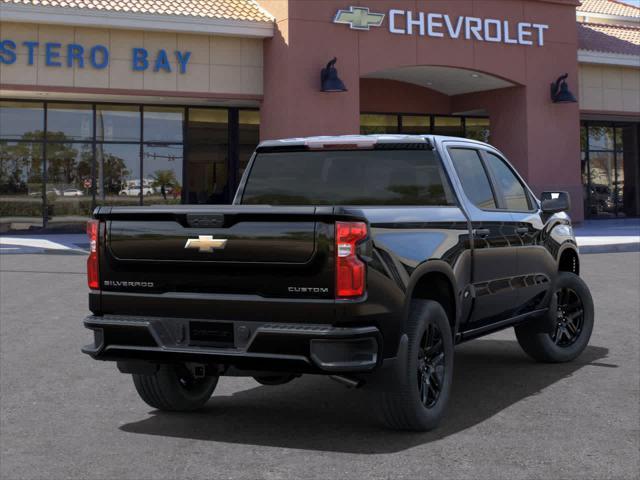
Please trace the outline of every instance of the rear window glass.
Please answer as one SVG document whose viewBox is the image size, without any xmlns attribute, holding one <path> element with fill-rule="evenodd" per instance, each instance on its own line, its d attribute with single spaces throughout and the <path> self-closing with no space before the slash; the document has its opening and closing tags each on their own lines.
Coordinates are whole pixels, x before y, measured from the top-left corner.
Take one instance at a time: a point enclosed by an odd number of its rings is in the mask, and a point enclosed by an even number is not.
<svg viewBox="0 0 640 480">
<path fill-rule="evenodd" d="M 279 152 L 258 154 L 250 171 L 242 199 L 242 204 L 297 205 L 412 205 L 444 206 L 456 204 L 440 162 L 433 151 L 420 150 L 410 151 L 367 150 L 363 151 Z"/>
</svg>

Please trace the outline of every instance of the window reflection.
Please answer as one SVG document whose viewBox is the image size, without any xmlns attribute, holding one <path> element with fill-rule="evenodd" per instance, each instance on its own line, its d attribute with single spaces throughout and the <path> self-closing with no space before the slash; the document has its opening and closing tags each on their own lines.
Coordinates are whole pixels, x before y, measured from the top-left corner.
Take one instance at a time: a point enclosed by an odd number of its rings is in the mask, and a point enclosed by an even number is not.
<svg viewBox="0 0 640 480">
<path fill-rule="evenodd" d="M 97 185 L 96 200 L 99 204 L 110 205 L 136 205 L 140 203 L 141 187 L 140 156 L 140 144 L 96 144 L 96 173 Z"/>
<path fill-rule="evenodd" d="M 362 114 L 360 119 L 361 123 L 361 134 L 395 134 L 399 132 L 398 121 L 398 115 L 373 114 Z"/>
<path fill-rule="evenodd" d="M 431 118 L 428 116 L 406 115 L 402 117 L 402 133 L 409 134 L 430 134 L 431 130 Z"/>
<path fill-rule="evenodd" d="M 136 106 L 108 105 L 98 105 L 96 108 L 96 139 L 99 141 L 140 141 L 140 107 Z"/>
<path fill-rule="evenodd" d="M 149 142 L 156 142 L 179 143 L 183 142 L 183 124 L 184 108 L 172 107 L 145 106 L 143 112 L 143 131 L 144 141 Z"/>
<path fill-rule="evenodd" d="M 39 136 L 41 140 L 44 130 L 44 104 L 35 102 L 16 102 L 0 101 L 0 138 L 5 139 L 28 140 Z"/>
<path fill-rule="evenodd" d="M 256 110 L 241 110 L 239 113 L 239 131 L 238 160 L 238 168 L 236 181 L 238 184 L 256 147 L 260 141 L 260 112 Z M 234 184 L 232 195 L 235 194 L 236 187 Z"/>
<path fill-rule="evenodd" d="M 227 186 L 229 178 L 228 163 L 228 154 L 229 150 L 228 139 L 228 109 L 201 109 L 191 108 L 189 112 L 189 121 L 187 131 L 187 191 L 186 202 L 192 204 L 218 204 L 228 202 L 229 194 Z"/>
<path fill-rule="evenodd" d="M 150 145 L 145 145 L 143 153 L 143 163 L 144 175 L 142 191 L 144 196 L 144 205 L 159 204 L 176 204 L 181 202 L 182 188 L 183 145 L 176 145 L 164 145 L 160 146 Z"/>
<path fill-rule="evenodd" d="M 50 103 L 47 107 L 47 139 L 57 141 L 86 140 L 91 140 L 93 136 L 93 109 L 91 105 L 83 104 L 60 104 Z"/>
<path fill-rule="evenodd" d="M 17 142 L 0 141 L 0 229 L 25 229 L 33 227 L 41 227 L 43 220 L 43 174 L 42 149 L 40 144 Z"/>
<path fill-rule="evenodd" d="M 456 136 L 460 137 L 464 136 L 464 131 L 462 123 L 462 119 L 458 117 L 434 117 L 434 125 L 433 132 L 435 135 Z"/>
<path fill-rule="evenodd" d="M 490 139 L 490 122 L 489 118 L 471 118 L 467 117 L 465 120 L 465 132 L 464 136 L 467 138 L 488 143 L 489 143 Z"/>
<path fill-rule="evenodd" d="M 47 147 L 47 185 L 48 189 L 47 198 L 48 220 L 57 224 L 81 222 L 91 215 L 92 208 L 91 183 L 93 155 L 93 146 L 88 143 L 49 143 Z"/>
</svg>

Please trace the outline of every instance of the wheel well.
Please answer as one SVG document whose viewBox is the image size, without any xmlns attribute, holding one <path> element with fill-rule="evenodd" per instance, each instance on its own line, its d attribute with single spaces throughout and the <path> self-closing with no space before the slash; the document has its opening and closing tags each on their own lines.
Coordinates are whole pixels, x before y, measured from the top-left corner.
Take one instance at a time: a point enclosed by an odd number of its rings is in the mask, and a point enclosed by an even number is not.
<svg viewBox="0 0 640 480">
<path fill-rule="evenodd" d="M 454 292 L 451 283 L 445 274 L 438 272 L 429 272 L 419 279 L 413 290 L 412 299 L 417 299 L 432 300 L 437 302 L 442 306 L 446 313 L 450 324 L 452 333 L 455 334 L 456 311 L 456 301 Z"/>
<path fill-rule="evenodd" d="M 579 258 L 577 253 L 571 248 L 568 248 L 562 252 L 559 261 L 559 271 L 569 272 L 574 274 L 579 275 L 580 271 Z"/>
</svg>

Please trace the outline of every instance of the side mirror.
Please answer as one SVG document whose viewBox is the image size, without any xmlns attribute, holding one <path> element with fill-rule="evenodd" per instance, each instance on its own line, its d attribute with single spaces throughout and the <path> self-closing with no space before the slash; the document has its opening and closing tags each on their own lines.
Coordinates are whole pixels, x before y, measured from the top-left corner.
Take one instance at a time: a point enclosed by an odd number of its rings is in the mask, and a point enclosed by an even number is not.
<svg viewBox="0 0 640 480">
<path fill-rule="evenodd" d="M 543 192 L 541 196 L 541 208 L 544 213 L 551 214 L 570 210 L 571 206 L 570 196 L 568 192 Z"/>
</svg>

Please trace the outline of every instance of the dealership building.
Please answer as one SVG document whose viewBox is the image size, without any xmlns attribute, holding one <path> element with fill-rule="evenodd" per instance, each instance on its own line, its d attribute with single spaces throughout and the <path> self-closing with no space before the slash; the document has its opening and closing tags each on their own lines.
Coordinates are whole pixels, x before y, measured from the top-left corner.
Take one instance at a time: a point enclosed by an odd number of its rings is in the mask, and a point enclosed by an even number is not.
<svg viewBox="0 0 640 480">
<path fill-rule="evenodd" d="M 614 0 L 241 0 L 0 0 L 0 232 L 45 228 L 73 229 L 84 222 L 96 205 L 215 204 L 229 203 L 255 146 L 260 140 L 298 136 L 370 133 L 443 134 L 485 140 L 500 148 L 536 191 L 565 190 L 572 194 L 574 219 L 640 216 L 640 9 Z M 335 70 L 327 65 L 335 57 Z"/>
</svg>

